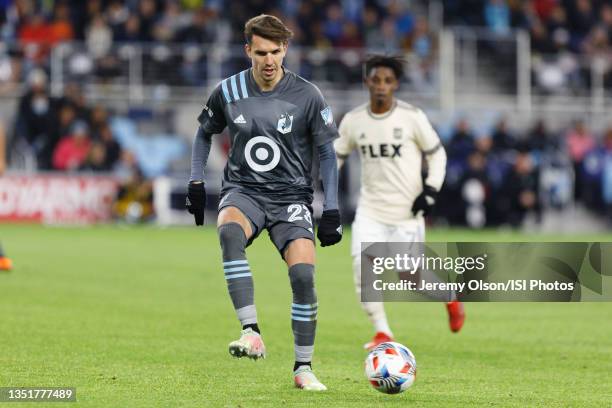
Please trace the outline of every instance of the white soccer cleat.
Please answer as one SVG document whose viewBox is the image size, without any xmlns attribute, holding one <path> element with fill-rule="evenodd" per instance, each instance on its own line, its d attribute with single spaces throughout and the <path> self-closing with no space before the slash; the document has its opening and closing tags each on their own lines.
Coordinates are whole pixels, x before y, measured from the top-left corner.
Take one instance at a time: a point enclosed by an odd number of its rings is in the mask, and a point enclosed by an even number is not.
<svg viewBox="0 0 612 408">
<path fill-rule="evenodd" d="M 296 387 L 308 391 L 323 391 L 327 390 L 327 387 L 319 381 L 313 372 L 311 367 L 307 365 L 301 365 L 294 373 L 294 379 Z"/>
<path fill-rule="evenodd" d="M 237 358 L 246 357 L 256 360 L 260 358 L 265 358 L 265 346 L 260 334 L 254 331 L 250 328 L 241 331 L 241 336 L 239 340 L 233 341 L 229 344 L 229 352 L 232 356 Z"/>
</svg>

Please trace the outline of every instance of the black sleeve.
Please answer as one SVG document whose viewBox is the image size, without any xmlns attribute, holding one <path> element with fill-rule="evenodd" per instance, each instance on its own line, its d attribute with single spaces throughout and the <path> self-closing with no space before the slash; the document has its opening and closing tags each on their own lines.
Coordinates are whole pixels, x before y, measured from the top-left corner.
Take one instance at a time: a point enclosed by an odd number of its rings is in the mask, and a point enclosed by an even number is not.
<svg viewBox="0 0 612 408">
<path fill-rule="evenodd" d="M 309 128 L 311 134 L 315 145 L 318 146 L 325 144 L 336 139 L 339 135 L 333 116 L 331 108 L 327 104 L 323 96 L 318 88 L 312 85 L 313 89 L 311 92 L 310 100 L 307 107 Z"/>
<path fill-rule="evenodd" d="M 203 180 L 203 174 L 212 145 L 211 134 L 205 133 L 201 126 L 198 127 L 193 143 L 192 153 L 191 170 L 190 181 L 199 180 Z"/>
<path fill-rule="evenodd" d="M 226 126 L 226 122 L 224 112 L 224 100 L 220 85 L 214 89 L 198 118 L 198 120 L 204 132 L 208 134 L 218 134 L 222 132 Z"/>
<path fill-rule="evenodd" d="M 318 146 L 320 169 L 320 173 L 323 185 L 324 197 L 323 209 L 326 210 L 338 209 L 338 168 L 333 143 L 329 142 Z"/>
</svg>

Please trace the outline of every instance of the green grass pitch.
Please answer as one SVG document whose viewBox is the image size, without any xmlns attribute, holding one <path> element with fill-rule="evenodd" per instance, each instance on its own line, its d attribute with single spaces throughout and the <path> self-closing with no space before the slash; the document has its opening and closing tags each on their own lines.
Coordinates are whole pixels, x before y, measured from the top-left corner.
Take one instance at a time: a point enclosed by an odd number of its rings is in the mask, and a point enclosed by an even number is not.
<svg viewBox="0 0 612 408">
<path fill-rule="evenodd" d="M 466 305 L 468 319 L 461 334 L 450 334 L 443 305 L 432 303 L 388 304 L 387 311 L 398 341 L 413 349 L 418 363 L 418 378 L 411 390 L 399 395 L 382 395 L 371 388 L 363 376 L 364 344 L 373 333 L 357 301 L 353 288 L 348 234 L 340 245 L 318 250 L 316 275 L 319 300 L 319 325 L 313 366 L 330 391 L 316 394 L 293 389 L 291 373 L 293 358 L 290 318 L 291 292 L 285 266 L 264 233 L 247 252 L 254 273 L 257 307 L 268 354 L 266 361 L 232 360 L 227 351 L 227 343 L 237 337 L 240 330 L 226 290 L 214 228 L 97 227 L 72 228 L 0 225 L 0 240 L 16 266 L 11 273 L 0 273 L 0 386 L 77 386 L 77 406 L 125 407 L 401 407 L 437 407 L 474 406 L 525 407 L 612 406 L 612 303 L 555 304 L 483 303 Z M 516 233 L 430 231 L 431 240 L 556 240 L 556 236 L 524 236 Z M 566 240 L 611 240 L 609 236 L 562 237 Z M 44 406 L 38 403 L 18 406 Z"/>
</svg>

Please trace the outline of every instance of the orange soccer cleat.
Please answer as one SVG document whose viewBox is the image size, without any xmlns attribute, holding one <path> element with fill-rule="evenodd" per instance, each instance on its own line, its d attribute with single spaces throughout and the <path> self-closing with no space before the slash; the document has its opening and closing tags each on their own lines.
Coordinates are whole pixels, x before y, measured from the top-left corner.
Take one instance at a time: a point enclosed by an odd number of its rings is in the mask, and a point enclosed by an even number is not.
<svg viewBox="0 0 612 408">
<path fill-rule="evenodd" d="M 386 342 L 393 342 L 394 340 L 393 338 L 386 333 L 382 332 L 377 332 L 371 341 L 367 343 L 364 345 L 364 349 L 370 351 L 380 344 Z"/>
<path fill-rule="evenodd" d="M 12 262 L 9 258 L 1 256 L 0 257 L 0 271 L 10 271 L 12 268 Z"/>
<path fill-rule="evenodd" d="M 465 314 L 464 307 L 462 303 L 456 300 L 446 303 L 446 307 L 448 312 L 450 330 L 455 333 L 460 331 L 464 323 L 465 319 Z"/>
</svg>

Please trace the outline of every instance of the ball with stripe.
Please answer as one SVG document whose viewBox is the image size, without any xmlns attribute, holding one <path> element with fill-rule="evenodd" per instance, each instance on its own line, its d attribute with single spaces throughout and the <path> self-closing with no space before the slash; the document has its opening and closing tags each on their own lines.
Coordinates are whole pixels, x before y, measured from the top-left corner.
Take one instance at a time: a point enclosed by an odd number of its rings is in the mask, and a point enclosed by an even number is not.
<svg viewBox="0 0 612 408">
<path fill-rule="evenodd" d="M 365 361 L 365 373 L 368 380 L 375 389 L 381 392 L 389 394 L 395 394 L 400 393 L 411 387 L 416 378 L 416 360 L 412 352 L 405 346 L 396 342 L 386 342 L 379 345 L 369 353 Z"/>
</svg>

